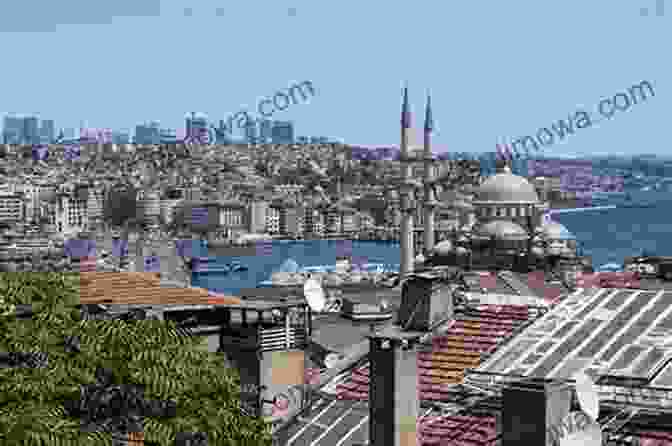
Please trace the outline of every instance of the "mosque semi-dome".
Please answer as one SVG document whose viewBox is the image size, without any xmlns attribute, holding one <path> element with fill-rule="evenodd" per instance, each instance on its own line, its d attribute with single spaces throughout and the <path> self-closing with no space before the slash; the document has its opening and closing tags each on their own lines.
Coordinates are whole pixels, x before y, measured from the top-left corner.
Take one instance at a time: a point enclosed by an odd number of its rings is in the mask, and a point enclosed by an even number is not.
<svg viewBox="0 0 672 446">
<path fill-rule="evenodd" d="M 437 255 L 448 255 L 452 253 L 453 251 L 453 245 L 451 241 L 449 240 L 443 240 L 435 245 L 433 249 L 433 253 Z"/>
<path fill-rule="evenodd" d="M 493 238 L 500 240 L 508 240 L 527 239 L 528 235 L 526 231 L 521 226 L 514 222 L 505 220 L 496 220 L 485 223 L 476 230 L 478 237 Z"/>
<path fill-rule="evenodd" d="M 543 234 L 547 239 L 566 240 L 573 240 L 577 238 L 563 225 L 559 223 L 555 222 L 545 223 L 542 227 Z"/>
<path fill-rule="evenodd" d="M 508 168 L 504 168 L 502 172 L 490 177 L 481 184 L 477 191 L 475 199 L 475 203 L 495 203 L 499 202 L 514 203 L 539 203 L 539 198 L 533 185 L 527 181 L 524 177 L 512 174 Z"/>
</svg>

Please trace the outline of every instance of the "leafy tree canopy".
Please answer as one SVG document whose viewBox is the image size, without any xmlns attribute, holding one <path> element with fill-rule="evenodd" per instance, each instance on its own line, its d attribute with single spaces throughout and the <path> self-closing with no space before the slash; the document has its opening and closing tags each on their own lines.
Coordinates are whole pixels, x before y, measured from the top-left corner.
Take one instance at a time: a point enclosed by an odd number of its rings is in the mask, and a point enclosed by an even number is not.
<svg viewBox="0 0 672 446">
<path fill-rule="evenodd" d="M 210 445 L 245 445 L 256 446 L 270 443 L 270 433 L 262 420 L 244 416 L 239 409 L 239 375 L 225 366 L 222 356 L 206 352 L 202 337 L 178 337 L 171 322 L 148 320 L 131 321 L 109 320 L 82 320 L 78 304 L 79 275 L 55 273 L 0 273 L 0 352 L 42 352 L 48 354 L 48 366 L 39 368 L 0 368 L 0 444 L 43 445 L 82 445 L 111 444 L 108 434 L 83 433 L 80 420 L 69 416 L 64 409 L 68 402 L 79 399 L 82 386 L 94 384 L 96 370 L 101 367 L 113 369 L 119 383 L 143 385 L 145 398 L 175 401 L 177 416 L 170 418 L 144 417 L 144 433 L 147 444 L 172 445 L 179 432 L 205 432 Z M 29 304 L 34 312 L 30 318 L 18 318 L 15 309 Z M 73 352 L 64 340 L 73 337 L 79 338 L 78 351 Z"/>
</svg>

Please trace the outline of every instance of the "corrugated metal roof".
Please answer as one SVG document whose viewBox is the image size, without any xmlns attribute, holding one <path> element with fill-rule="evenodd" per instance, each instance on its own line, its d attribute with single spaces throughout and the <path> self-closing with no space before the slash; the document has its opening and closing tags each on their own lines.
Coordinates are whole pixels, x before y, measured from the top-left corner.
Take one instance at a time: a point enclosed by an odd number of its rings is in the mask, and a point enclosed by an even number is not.
<svg viewBox="0 0 672 446">
<path fill-rule="evenodd" d="M 672 293 L 661 291 L 649 291 L 625 289 L 579 289 L 534 324 L 523 331 L 514 343 L 501 350 L 480 367 L 479 371 L 498 373 L 511 373 L 515 370 L 519 374 L 532 377 L 562 379 L 569 378 L 576 371 L 589 369 L 598 376 L 618 376 L 649 381 L 666 358 L 672 358 L 672 346 L 664 346 L 654 334 L 665 330 L 666 322 L 672 320 Z"/>
</svg>

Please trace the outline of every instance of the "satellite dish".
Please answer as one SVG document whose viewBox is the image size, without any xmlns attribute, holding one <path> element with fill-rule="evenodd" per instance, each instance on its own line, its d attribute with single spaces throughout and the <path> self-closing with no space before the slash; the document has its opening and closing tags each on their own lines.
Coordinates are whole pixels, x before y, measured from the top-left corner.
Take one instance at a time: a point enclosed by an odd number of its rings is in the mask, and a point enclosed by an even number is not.
<svg viewBox="0 0 672 446">
<path fill-rule="evenodd" d="M 325 293 L 319 281 L 314 278 L 311 278 L 305 281 L 304 288 L 304 295 L 306 300 L 312 311 L 317 313 L 322 312 L 326 308 L 327 300 L 325 296 Z"/>
<path fill-rule="evenodd" d="M 601 446 L 603 443 L 603 439 L 601 427 L 596 423 L 591 423 L 583 429 L 583 430 L 571 433 L 560 439 L 560 446 Z"/>
<path fill-rule="evenodd" d="M 342 358 L 340 354 L 331 352 L 333 353 L 331 353 L 327 354 L 324 360 L 325 367 L 328 369 L 334 368 L 338 362 L 343 359 Z"/>
<path fill-rule="evenodd" d="M 582 410 L 585 413 L 594 421 L 599 417 L 599 398 L 597 389 L 591 378 L 583 372 L 576 372 L 573 377 L 575 381 L 575 385 L 577 397 Z"/>
</svg>

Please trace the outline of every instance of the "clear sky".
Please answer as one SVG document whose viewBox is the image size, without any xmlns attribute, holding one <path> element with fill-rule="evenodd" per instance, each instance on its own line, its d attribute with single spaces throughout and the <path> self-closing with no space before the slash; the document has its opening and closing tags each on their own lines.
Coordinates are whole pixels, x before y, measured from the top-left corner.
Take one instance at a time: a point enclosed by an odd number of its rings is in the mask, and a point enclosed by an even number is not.
<svg viewBox="0 0 672 446">
<path fill-rule="evenodd" d="M 245 2 L 160 0 L 23 0 L 0 2 L 0 38 L 3 47 L 1 113 L 37 114 L 42 119 L 55 119 L 57 127 L 78 127 L 83 120 L 87 126 L 129 129 L 146 120 L 159 120 L 164 127 L 181 127 L 186 112 L 203 112 L 216 122 L 243 108 L 255 109 L 257 101 L 295 82 L 311 80 L 317 92 L 309 103 L 294 105 L 272 118 L 295 121 L 297 135 L 334 137 L 353 144 L 398 144 L 401 88 L 408 81 L 419 142 L 425 91 L 431 88 L 437 141 L 446 151 L 493 151 L 496 144 L 534 133 L 581 107 L 595 115 L 598 102 L 646 79 L 654 85 L 656 97 L 553 145 L 550 153 L 664 153 L 668 151 L 669 87 L 672 71 L 667 50 L 672 39 L 672 4 L 664 5 L 661 0 L 635 0 L 623 2 L 600 0 L 531 1 L 513 0 L 504 2 L 416 0 L 412 2 L 292 0 Z"/>
</svg>

